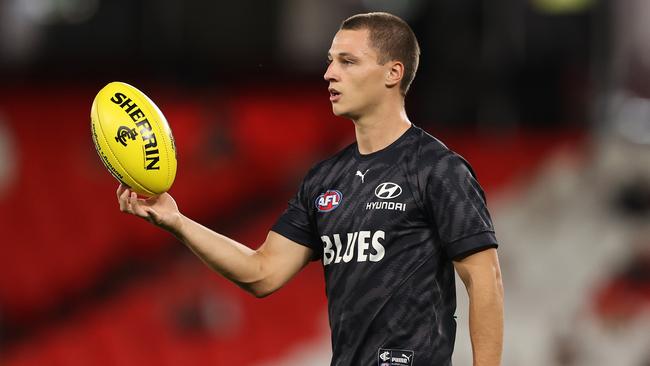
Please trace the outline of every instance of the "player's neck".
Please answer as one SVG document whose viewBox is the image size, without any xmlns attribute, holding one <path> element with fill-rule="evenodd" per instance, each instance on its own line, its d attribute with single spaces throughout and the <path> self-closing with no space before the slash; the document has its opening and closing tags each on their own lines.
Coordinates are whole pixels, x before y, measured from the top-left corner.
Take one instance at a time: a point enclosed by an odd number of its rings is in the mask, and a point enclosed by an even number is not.
<svg viewBox="0 0 650 366">
<path fill-rule="evenodd" d="M 354 121 L 357 145 L 360 153 L 364 155 L 369 154 L 384 149 L 399 138 L 411 125 L 404 108 L 402 104 L 401 108 L 394 108 L 387 110 L 378 110 L 371 115 L 365 116 Z"/>
</svg>

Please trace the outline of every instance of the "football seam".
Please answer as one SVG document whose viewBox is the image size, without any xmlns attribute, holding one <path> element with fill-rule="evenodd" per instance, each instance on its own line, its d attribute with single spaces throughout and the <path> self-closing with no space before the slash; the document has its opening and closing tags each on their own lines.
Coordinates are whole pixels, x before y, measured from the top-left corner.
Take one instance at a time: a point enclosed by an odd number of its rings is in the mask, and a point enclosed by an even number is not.
<svg viewBox="0 0 650 366">
<path fill-rule="evenodd" d="M 102 136 L 106 143 L 107 149 L 111 154 L 117 164 L 132 181 L 149 194 L 156 195 L 148 189 L 143 186 L 138 182 L 128 172 L 125 168 L 117 158 L 107 139 L 103 124 L 102 125 L 99 111 L 100 105 L 98 102 L 97 107 L 97 116 L 99 127 L 102 131 Z"/>
</svg>

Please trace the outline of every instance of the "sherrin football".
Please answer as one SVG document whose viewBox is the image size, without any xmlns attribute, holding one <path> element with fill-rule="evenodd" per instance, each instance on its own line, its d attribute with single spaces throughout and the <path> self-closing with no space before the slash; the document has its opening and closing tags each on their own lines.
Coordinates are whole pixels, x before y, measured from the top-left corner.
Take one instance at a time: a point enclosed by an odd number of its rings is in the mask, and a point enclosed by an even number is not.
<svg viewBox="0 0 650 366">
<path fill-rule="evenodd" d="M 105 166 L 114 177 L 140 195 L 149 196 L 157 195 L 169 190 L 175 178 L 177 167 L 176 149 L 172 133 L 166 119 L 155 103 L 143 93 L 131 85 L 121 82 L 111 82 L 99 91 L 93 102 L 91 110 L 91 127 L 92 137 L 98 154 Z"/>
</svg>

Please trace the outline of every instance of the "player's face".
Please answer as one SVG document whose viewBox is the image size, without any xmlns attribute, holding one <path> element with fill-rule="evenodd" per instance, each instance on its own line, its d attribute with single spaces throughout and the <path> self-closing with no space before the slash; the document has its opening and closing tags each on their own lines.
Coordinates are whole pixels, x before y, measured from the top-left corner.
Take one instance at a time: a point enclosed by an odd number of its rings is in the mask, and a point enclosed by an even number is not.
<svg viewBox="0 0 650 366">
<path fill-rule="evenodd" d="M 330 99 L 334 115 L 357 119 L 369 112 L 380 103 L 387 90 L 385 80 L 387 73 L 387 66 L 378 64 L 378 51 L 369 44 L 369 33 L 367 29 L 359 30 L 340 30 L 335 36 L 328 54 L 328 60 L 329 64 L 323 78 L 329 82 Z"/>
</svg>

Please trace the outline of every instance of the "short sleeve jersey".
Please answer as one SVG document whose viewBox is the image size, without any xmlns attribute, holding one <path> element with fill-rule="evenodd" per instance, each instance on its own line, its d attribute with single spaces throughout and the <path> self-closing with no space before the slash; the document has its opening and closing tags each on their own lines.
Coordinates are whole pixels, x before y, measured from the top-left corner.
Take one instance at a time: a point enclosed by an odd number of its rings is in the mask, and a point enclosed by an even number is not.
<svg viewBox="0 0 650 366">
<path fill-rule="evenodd" d="M 342 366 L 375 365 L 383 366 L 450 365 L 455 338 L 456 325 L 454 315 L 456 307 L 455 280 L 452 261 L 487 248 L 498 246 L 483 192 L 470 166 L 464 159 L 418 127 L 412 125 L 401 137 L 384 149 L 368 155 L 361 155 L 354 143 L 333 157 L 318 164 L 310 170 L 287 209 L 271 229 L 295 242 L 313 249 L 315 260 L 320 260 L 324 268 L 333 353 L 331 365 Z"/>
</svg>

